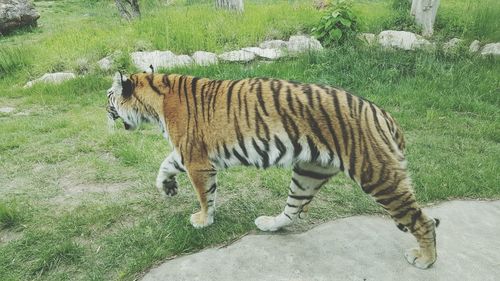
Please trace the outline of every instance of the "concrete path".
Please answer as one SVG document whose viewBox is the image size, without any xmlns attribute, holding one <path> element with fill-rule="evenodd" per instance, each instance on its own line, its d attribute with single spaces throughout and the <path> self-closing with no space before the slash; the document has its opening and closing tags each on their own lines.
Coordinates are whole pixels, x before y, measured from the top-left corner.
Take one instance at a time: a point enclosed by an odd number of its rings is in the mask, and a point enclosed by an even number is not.
<svg viewBox="0 0 500 281">
<path fill-rule="evenodd" d="M 437 231 L 438 259 L 432 268 L 425 270 L 418 269 L 407 263 L 403 255 L 405 249 L 416 246 L 416 242 L 410 234 L 399 231 L 391 219 L 374 216 L 360 216 L 341 219 L 326 223 L 302 234 L 278 234 L 250 235 L 225 248 L 208 249 L 201 252 L 171 260 L 145 274 L 143 280 L 201 280 L 205 281 L 214 280 L 242 281 L 247 280 L 318 280 L 399 280 L 468 280 L 500 280 L 500 201 L 451 201 L 426 209 L 430 215 L 441 219 L 441 223 Z"/>
</svg>

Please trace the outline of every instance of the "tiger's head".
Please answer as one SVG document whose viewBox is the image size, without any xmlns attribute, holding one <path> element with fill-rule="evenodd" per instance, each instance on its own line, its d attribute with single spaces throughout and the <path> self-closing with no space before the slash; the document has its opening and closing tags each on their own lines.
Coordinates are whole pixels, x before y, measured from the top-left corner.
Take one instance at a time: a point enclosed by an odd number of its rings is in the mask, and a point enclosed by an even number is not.
<svg viewBox="0 0 500 281">
<path fill-rule="evenodd" d="M 153 74 L 132 74 L 129 78 L 118 71 L 114 76 L 112 86 L 107 91 L 107 96 L 108 102 L 107 106 L 108 122 L 110 129 L 114 128 L 115 122 L 118 118 L 122 120 L 126 130 L 135 130 L 144 122 L 149 122 L 158 123 L 162 128 L 159 116 L 160 112 L 158 107 L 159 101 L 157 96 L 151 94 L 145 85 L 150 84 L 143 82 L 147 75 L 153 76 Z"/>
</svg>

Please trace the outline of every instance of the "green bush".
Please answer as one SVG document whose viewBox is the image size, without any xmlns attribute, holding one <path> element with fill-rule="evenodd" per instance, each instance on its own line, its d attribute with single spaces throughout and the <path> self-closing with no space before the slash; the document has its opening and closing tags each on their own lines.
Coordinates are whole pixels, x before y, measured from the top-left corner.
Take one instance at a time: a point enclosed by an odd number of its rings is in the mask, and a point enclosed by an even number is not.
<svg viewBox="0 0 500 281">
<path fill-rule="evenodd" d="M 341 0 L 334 5 L 327 9 L 325 15 L 320 20 L 317 26 L 312 29 L 313 35 L 325 46 L 330 46 L 343 44 L 355 35 L 359 29 L 359 25 L 357 17 L 352 10 L 352 2 Z"/>
</svg>

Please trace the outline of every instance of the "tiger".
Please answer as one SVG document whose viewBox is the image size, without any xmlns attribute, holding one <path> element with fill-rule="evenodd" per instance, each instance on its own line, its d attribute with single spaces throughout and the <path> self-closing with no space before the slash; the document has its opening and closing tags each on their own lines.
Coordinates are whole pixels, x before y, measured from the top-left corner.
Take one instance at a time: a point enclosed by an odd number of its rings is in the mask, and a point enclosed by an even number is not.
<svg viewBox="0 0 500 281">
<path fill-rule="evenodd" d="M 390 215 L 400 230 L 409 232 L 417 239 L 418 247 L 407 250 L 404 255 L 409 263 L 419 268 L 425 269 L 433 265 L 437 258 L 435 230 L 440 220 L 427 216 L 416 201 L 404 154 L 405 140 L 401 128 L 391 115 L 371 102 L 339 88 L 316 84 L 311 84 L 268 78 L 250 78 L 238 80 L 215 80 L 179 74 L 137 73 L 126 76 L 119 72 L 114 75 L 112 87 L 107 91 L 108 104 L 107 111 L 110 122 L 121 119 L 126 130 L 135 130 L 144 122 L 157 124 L 173 150 L 161 163 L 155 185 L 164 197 L 177 195 L 178 187 L 176 176 L 180 173 L 186 173 L 196 192 L 201 210 L 190 216 L 190 222 L 196 229 L 211 225 L 214 221 L 218 171 L 237 165 L 252 166 L 264 169 L 272 166 L 291 167 L 293 171 L 284 210 L 276 216 L 261 216 L 255 219 L 255 225 L 262 231 L 276 231 L 291 224 L 298 219 L 304 218 L 315 195 L 329 179 L 341 172 L 354 181 Z"/>
</svg>

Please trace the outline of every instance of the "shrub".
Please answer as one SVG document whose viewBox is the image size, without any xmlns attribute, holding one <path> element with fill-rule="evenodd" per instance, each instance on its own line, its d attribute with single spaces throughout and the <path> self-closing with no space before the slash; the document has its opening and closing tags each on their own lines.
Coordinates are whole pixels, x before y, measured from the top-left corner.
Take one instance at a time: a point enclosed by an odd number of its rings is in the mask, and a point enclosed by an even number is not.
<svg viewBox="0 0 500 281">
<path fill-rule="evenodd" d="M 325 15 L 320 20 L 317 26 L 312 29 L 313 35 L 325 46 L 330 46 L 342 44 L 352 38 L 357 32 L 359 29 L 358 18 L 352 10 L 352 2 L 341 0 L 327 9 Z"/>
</svg>

